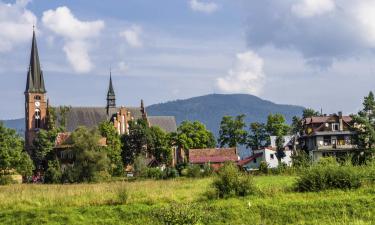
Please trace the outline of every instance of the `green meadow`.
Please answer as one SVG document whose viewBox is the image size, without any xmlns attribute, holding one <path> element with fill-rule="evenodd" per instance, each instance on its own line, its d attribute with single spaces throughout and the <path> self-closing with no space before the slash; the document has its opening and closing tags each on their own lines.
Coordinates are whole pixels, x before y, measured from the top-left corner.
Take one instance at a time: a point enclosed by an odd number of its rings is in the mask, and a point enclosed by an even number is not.
<svg viewBox="0 0 375 225">
<path fill-rule="evenodd" d="M 171 215 L 167 213 L 187 206 L 199 219 L 198 224 L 375 224 L 375 187 L 367 185 L 356 190 L 333 190 L 314 193 L 297 193 L 293 191 L 293 184 L 296 178 L 292 176 L 256 176 L 254 180 L 259 190 L 257 194 L 243 198 L 215 199 L 208 198 L 208 193 L 211 188 L 212 178 L 196 179 L 181 178 L 172 180 L 119 181 L 107 183 L 93 184 L 52 185 L 25 184 L 0 186 L 0 224 L 164 224 L 165 222 L 161 215 Z"/>
</svg>

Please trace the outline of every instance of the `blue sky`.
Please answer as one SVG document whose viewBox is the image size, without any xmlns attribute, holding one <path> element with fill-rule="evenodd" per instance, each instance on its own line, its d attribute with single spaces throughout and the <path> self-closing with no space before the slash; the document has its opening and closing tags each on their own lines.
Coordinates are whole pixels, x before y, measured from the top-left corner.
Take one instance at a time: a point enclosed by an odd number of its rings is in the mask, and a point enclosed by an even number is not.
<svg viewBox="0 0 375 225">
<path fill-rule="evenodd" d="M 23 116 L 24 90 L 31 42 L 32 24 L 36 23 L 39 52 L 50 102 L 54 105 L 93 106 L 104 106 L 109 72 L 111 66 L 118 105 L 138 105 L 142 98 L 149 104 L 213 93 L 249 93 L 279 103 L 302 105 L 329 113 L 341 110 L 347 113 L 356 112 L 360 107 L 363 96 L 373 89 L 375 82 L 374 72 L 375 22 L 375 3 L 370 0 L 351 1 L 347 0 L 137 0 L 69 0 L 26 0 L 10 1 L 0 0 L 0 24 L 3 30 L 0 34 L 0 94 L 2 98 L 1 119 L 19 118 Z"/>
</svg>

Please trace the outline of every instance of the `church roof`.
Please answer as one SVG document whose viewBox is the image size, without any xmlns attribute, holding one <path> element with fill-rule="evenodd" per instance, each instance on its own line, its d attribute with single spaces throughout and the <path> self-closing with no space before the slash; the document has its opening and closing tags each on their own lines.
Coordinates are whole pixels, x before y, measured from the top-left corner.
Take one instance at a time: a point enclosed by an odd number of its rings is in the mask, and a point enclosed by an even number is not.
<svg viewBox="0 0 375 225">
<path fill-rule="evenodd" d="M 66 127 L 67 131 L 71 132 L 80 126 L 84 126 L 90 128 L 97 126 L 102 122 L 110 119 L 107 115 L 107 109 L 104 107 L 71 107 L 66 116 L 67 121 Z M 151 126 L 158 126 L 164 130 L 168 132 L 173 132 L 177 130 L 176 122 L 174 116 L 150 116 L 148 118 Z M 130 113 L 134 120 L 143 118 L 142 117 L 141 107 L 125 107 Z M 113 115 L 119 111 L 122 108 L 120 107 L 110 109 L 111 111 L 109 115 Z M 60 115 L 58 106 L 56 109 L 56 115 Z"/>
<path fill-rule="evenodd" d="M 169 132 L 175 132 L 177 131 L 177 127 L 175 117 L 173 116 L 148 116 L 148 120 L 151 126 L 157 126 L 163 129 L 164 131 Z"/>
<path fill-rule="evenodd" d="M 25 92 L 30 93 L 46 93 L 46 91 L 44 83 L 43 73 L 41 69 L 38 52 L 37 44 L 35 35 L 35 31 L 33 31 L 32 44 L 30 56 L 30 61 L 29 68 L 27 76 L 26 88 Z"/>
</svg>

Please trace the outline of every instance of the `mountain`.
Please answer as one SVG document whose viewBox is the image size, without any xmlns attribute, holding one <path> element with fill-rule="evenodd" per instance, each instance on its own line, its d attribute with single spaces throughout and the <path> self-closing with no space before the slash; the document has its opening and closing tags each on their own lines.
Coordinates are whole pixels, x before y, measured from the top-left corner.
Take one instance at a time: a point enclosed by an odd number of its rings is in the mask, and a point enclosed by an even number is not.
<svg viewBox="0 0 375 225">
<path fill-rule="evenodd" d="M 146 108 L 148 115 L 168 115 L 175 116 L 178 124 L 185 120 L 197 120 L 203 123 L 216 135 L 218 135 L 220 123 L 223 116 L 228 115 L 234 116 L 242 114 L 246 114 L 246 123 L 248 124 L 255 121 L 262 122 L 266 122 L 267 116 L 271 113 L 280 113 L 284 115 L 288 123 L 291 123 L 292 117 L 301 115 L 304 108 L 300 106 L 276 104 L 252 95 L 242 94 L 211 94 L 208 95 L 181 100 L 172 101 L 164 103 L 152 105 Z"/>
<path fill-rule="evenodd" d="M 6 120 L 0 121 L 1 122 L 3 122 L 6 127 L 14 129 L 21 135 L 23 136 L 24 135 L 25 127 L 25 121 L 22 117 L 21 119 Z"/>
<path fill-rule="evenodd" d="M 185 120 L 197 120 L 203 122 L 216 136 L 219 132 L 219 128 L 221 120 L 224 115 L 229 115 L 234 116 L 242 114 L 246 114 L 246 124 L 257 121 L 260 122 L 266 122 L 267 116 L 271 113 L 282 113 L 290 124 L 293 116 L 297 115 L 301 115 L 304 108 L 300 106 L 286 105 L 276 104 L 262 99 L 252 95 L 240 94 L 232 94 L 228 95 L 220 94 L 212 94 L 203 96 L 191 98 L 183 100 L 177 100 L 159 104 L 152 105 L 147 107 L 147 112 L 149 116 L 168 115 L 175 116 L 178 124 Z M 23 119 L 17 119 L 15 120 L 7 120 L 3 121 L 6 126 L 17 130 L 23 136 L 25 120 Z"/>
</svg>

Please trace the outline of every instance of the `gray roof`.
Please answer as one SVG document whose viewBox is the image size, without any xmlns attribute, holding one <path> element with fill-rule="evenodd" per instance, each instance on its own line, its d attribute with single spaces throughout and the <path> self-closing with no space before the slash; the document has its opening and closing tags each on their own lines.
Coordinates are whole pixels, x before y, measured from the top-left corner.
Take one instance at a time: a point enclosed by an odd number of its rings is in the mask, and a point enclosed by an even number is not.
<svg viewBox="0 0 375 225">
<path fill-rule="evenodd" d="M 77 127 L 82 126 L 89 127 L 87 128 L 92 128 L 99 125 L 101 122 L 109 120 L 111 116 L 120 110 L 120 107 L 110 109 L 110 117 L 107 116 L 107 111 L 105 107 L 71 107 L 67 114 L 67 123 L 66 127 L 67 131 L 74 131 Z M 131 114 L 134 119 L 138 119 L 142 118 L 141 107 L 124 107 L 129 110 Z M 57 116 L 59 116 L 59 109 L 57 106 L 56 111 Z"/>
<path fill-rule="evenodd" d="M 177 126 L 176 121 L 174 116 L 150 116 L 149 115 L 148 120 L 151 126 L 157 126 L 163 129 L 164 131 L 169 132 L 173 132 L 177 131 Z"/>
</svg>

